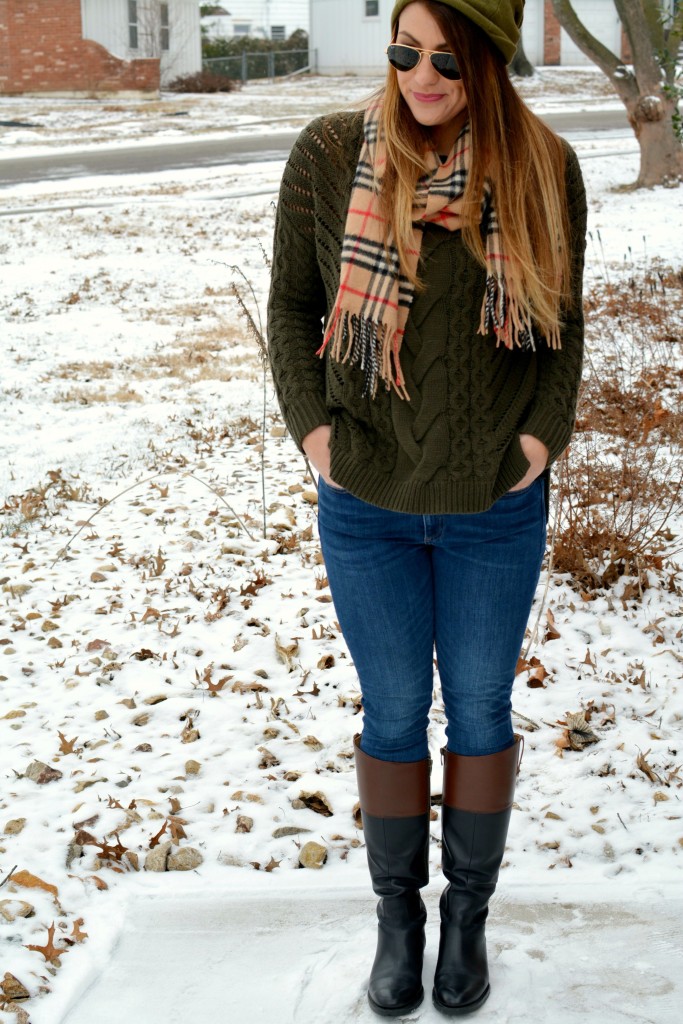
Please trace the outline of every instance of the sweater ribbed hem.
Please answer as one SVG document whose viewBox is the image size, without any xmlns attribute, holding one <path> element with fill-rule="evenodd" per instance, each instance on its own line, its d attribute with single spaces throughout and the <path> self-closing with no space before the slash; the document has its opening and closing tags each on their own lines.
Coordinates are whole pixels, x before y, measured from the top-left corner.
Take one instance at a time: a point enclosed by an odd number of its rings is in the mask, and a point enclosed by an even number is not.
<svg viewBox="0 0 683 1024">
<path fill-rule="evenodd" d="M 515 435 L 500 464 L 498 475 L 492 479 L 476 479 L 428 481 L 412 480 L 400 481 L 380 472 L 372 464 L 356 462 L 350 453 L 331 449 L 331 477 L 334 483 L 360 499 L 378 507 L 393 511 L 425 515 L 468 514 L 484 512 L 524 477 L 529 465 L 520 445 L 519 436 Z"/>
<path fill-rule="evenodd" d="M 533 435 L 545 444 L 549 451 L 548 464 L 554 462 L 562 453 L 570 441 L 573 428 L 566 420 L 551 409 L 545 408 L 535 408 L 527 417 L 524 422 L 519 428 L 519 432 Z"/>
<path fill-rule="evenodd" d="M 319 426 L 331 424 L 331 416 L 326 406 L 324 398 L 321 394 L 310 392 L 304 392 L 297 396 L 296 402 L 293 402 L 287 406 L 285 420 L 288 430 L 299 450 L 303 452 L 302 442 L 306 435 Z"/>
</svg>

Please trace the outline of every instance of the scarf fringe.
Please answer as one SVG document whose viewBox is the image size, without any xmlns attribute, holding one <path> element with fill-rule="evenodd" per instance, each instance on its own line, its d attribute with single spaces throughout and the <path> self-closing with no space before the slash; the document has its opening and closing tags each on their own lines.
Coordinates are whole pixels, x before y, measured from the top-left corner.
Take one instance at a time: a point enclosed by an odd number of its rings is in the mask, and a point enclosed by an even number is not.
<svg viewBox="0 0 683 1024">
<path fill-rule="evenodd" d="M 523 316 L 516 301 L 510 297 L 506 290 L 504 279 L 494 274 L 488 274 L 486 282 L 486 288 L 482 305 L 479 329 L 478 333 L 485 335 L 491 332 L 495 334 L 498 344 L 502 343 L 507 348 L 511 350 L 516 347 L 526 351 L 536 351 L 536 332 L 531 318 Z M 553 351 L 561 348 L 560 332 L 556 327 L 546 339 L 548 345 Z"/>
<path fill-rule="evenodd" d="M 329 344 L 331 358 L 336 361 L 359 367 L 363 373 L 363 384 L 362 397 L 376 397 L 380 378 L 384 382 L 387 392 L 393 387 L 401 398 L 409 400 L 400 364 L 400 338 L 398 330 L 392 331 L 384 324 L 338 308 L 335 312 L 322 344 L 317 353 L 322 359 Z"/>
</svg>

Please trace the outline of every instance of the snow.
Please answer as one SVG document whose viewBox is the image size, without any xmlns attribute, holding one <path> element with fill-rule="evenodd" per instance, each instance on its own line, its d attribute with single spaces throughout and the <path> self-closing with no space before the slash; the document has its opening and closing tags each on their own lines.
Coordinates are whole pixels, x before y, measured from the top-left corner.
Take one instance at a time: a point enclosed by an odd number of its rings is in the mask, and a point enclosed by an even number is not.
<svg viewBox="0 0 683 1024">
<path fill-rule="evenodd" d="M 359 728 L 357 683 L 336 620 L 318 550 L 311 480 L 281 424 L 268 382 L 264 460 L 267 537 L 262 538 L 262 371 L 258 349 L 240 318 L 230 285 L 238 284 L 251 311 L 265 308 L 273 206 L 283 162 L 17 185 L 4 188 L 0 233 L 1 364 L 0 539 L 0 883 L 15 866 L 58 888 L 58 894 L 6 881 L 0 899 L 31 902 L 34 916 L 1 922 L 2 965 L 28 988 L 31 1024 L 71 1024 L 129 1016 L 140 1024 L 215 1017 L 226 1005 L 246 1022 L 370 1020 L 363 993 L 375 935 L 362 834 L 356 827 L 352 737 Z M 514 691 L 515 725 L 526 741 L 507 853 L 491 915 L 492 996 L 485 1012 L 492 1021 L 557 1020 L 559 995 L 564 1020 L 672 1024 L 681 989 L 680 807 L 681 597 L 653 578 L 641 601 L 621 601 L 608 593 L 586 603 L 556 574 L 547 594 L 559 639 L 545 639 L 545 616 L 530 649 L 549 673 L 546 689 L 529 688 L 522 673 Z M 158 115 L 124 101 L 114 110 L 76 101 L 1 100 L 0 117 L 45 123 L 34 145 L 51 149 L 161 137 L 168 105 L 197 112 L 192 130 L 207 130 L 233 101 L 235 119 L 268 112 L 294 126 L 318 111 L 366 96 L 375 82 L 344 80 L 255 85 L 229 97 L 165 98 Z M 671 228 L 673 191 L 620 191 L 637 172 L 637 148 L 625 134 L 601 133 L 576 140 L 590 201 L 588 285 L 660 262 L 681 268 L 683 237 Z M 163 825 L 204 857 L 196 871 L 154 874 L 141 867 Z M 558 753 L 559 721 L 592 704 L 596 745 Z M 432 825 L 428 972 L 435 963 L 440 822 Z M 61 947 L 81 918 L 85 941 L 73 941 L 56 969 L 25 944 L 44 945 L 52 921 Z M 588 102 L 590 80 L 566 96 L 546 71 L 533 103 Z M 310 839 L 326 845 L 329 857 L 321 871 L 297 870 L 299 846 Z M 432 715 L 433 793 L 439 793 L 443 713 L 437 700 Z M 63 773 L 40 785 L 24 775 L 36 759 Z M 300 800 L 320 792 L 332 813 L 323 817 Z M 98 854 L 103 842 L 128 849 L 121 861 Z M 34 144 L 26 134 L 8 143 L 8 157 Z M 70 852 L 78 828 L 97 840 Z M 653 783 L 636 764 L 641 753 L 660 780 Z M 414 1020 L 437 1020 L 428 1000 Z M 235 831 L 239 815 L 253 819 L 250 832 Z M 286 825 L 310 832 L 273 836 Z M 277 649 L 294 645 L 287 665 Z M 254 287 L 254 303 L 235 264 Z M 0 1009 L 1 1024 L 18 1018 Z"/>
</svg>

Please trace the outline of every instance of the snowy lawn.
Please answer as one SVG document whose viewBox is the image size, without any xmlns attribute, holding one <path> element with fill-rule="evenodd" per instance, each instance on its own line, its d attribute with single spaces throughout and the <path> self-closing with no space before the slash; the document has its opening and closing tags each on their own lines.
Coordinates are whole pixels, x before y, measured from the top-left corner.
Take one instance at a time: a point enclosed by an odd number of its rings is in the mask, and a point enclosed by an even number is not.
<svg viewBox="0 0 683 1024">
<path fill-rule="evenodd" d="M 315 488 L 282 425 L 269 382 L 264 389 L 259 349 L 240 316 L 232 287 L 237 286 L 252 311 L 265 309 L 274 196 L 282 163 L 6 188 L 0 219 L 0 305 L 3 321 L 0 386 L 3 418 L 0 465 L 0 884 L 1 991 L 20 1000 L 0 1021 L 54 1024 L 108 957 L 132 896 L 279 891 L 366 887 L 365 851 L 357 813 L 351 737 L 361 727 L 357 681 L 338 628 L 316 537 Z M 683 521 L 679 513 L 670 523 L 659 569 L 587 593 L 562 574 L 544 572 L 531 627 L 548 590 L 526 660 L 514 692 L 515 727 L 525 735 L 525 751 L 501 885 L 531 898 L 547 882 L 578 895 L 584 883 L 610 900 L 680 886 L 683 633 L 680 556 Z M 633 140 L 609 137 L 578 145 L 591 202 L 588 289 L 632 278 L 638 287 L 651 267 L 682 269 L 683 238 L 670 230 L 679 191 L 615 191 L 636 176 Z M 41 145 L 141 136 L 149 109 L 110 111 L 95 130 L 90 106 L 4 100 L 0 114 L 48 123 L 50 113 L 73 112 L 35 139 Z M 235 117 L 292 116 L 340 103 L 339 80 L 321 103 L 316 82 L 257 85 L 229 97 L 163 101 L 195 111 L 204 131 L 221 104 L 242 103 Z M 434 797 L 441 792 L 439 756 L 444 720 L 437 689 L 431 728 Z M 568 748 L 568 716 L 585 713 L 592 736 L 582 749 Z M 590 322 L 589 358 L 600 363 L 606 319 Z M 681 380 L 681 321 L 669 344 L 672 380 Z M 439 887 L 439 800 L 434 801 L 431 863 Z M 345 102 L 367 94 L 368 82 L 346 79 Z M 298 870 L 301 855 L 323 864 L 322 870 Z M 662 401 L 681 401 L 675 386 Z"/>
</svg>

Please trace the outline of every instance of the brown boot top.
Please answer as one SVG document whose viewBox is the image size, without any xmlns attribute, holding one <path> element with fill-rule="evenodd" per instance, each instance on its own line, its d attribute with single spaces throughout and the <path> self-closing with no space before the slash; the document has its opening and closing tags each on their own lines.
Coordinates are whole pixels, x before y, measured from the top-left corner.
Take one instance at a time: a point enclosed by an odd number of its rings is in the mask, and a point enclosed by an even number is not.
<svg viewBox="0 0 683 1024">
<path fill-rule="evenodd" d="M 355 761 L 361 809 L 374 817 L 389 818 L 414 817 L 428 812 L 430 807 L 430 781 L 431 759 L 409 762 L 384 761 L 367 755 L 360 747 L 360 734 L 355 734 L 354 739 Z"/>
<path fill-rule="evenodd" d="M 443 805 L 476 813 L 495 813 L 506 810 L 512 806 L 520 758 L 522 737 L 515 734 L 515 742 L 508 748 L 495 754 L 467 756 L 455 754 L 443 748 L 442 753 L 444 761 Z"/>
</svg>

